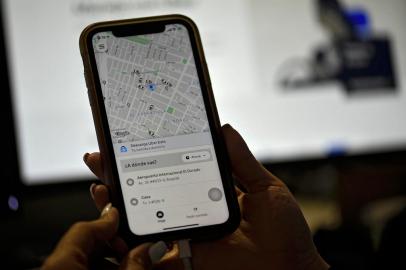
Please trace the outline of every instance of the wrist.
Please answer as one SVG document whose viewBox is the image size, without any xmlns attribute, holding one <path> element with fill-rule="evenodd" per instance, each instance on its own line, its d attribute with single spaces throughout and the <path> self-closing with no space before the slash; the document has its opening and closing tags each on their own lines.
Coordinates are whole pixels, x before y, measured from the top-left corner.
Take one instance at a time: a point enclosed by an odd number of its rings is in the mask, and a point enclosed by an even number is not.
<svg viewBox="0 0 406 270">
<path fill-rule="evenodd" d="M 318 253 L 317 250 L 316 252 L 294 253 L 290 253 L 278 254 L 278 256 L 271 256 L 267 258 L 264 258 L 264 262 L 263 267 L 267 266 L 272 265 L 274 269 L 281 269 L 304 270 L 327 270 L 331 268 Z"/>
<path fill-rule="evenodd" d="M 306 268 L 304 268 L 302 269 L 309 270 L 326 270 L 330 269 L 330 267 L 326 262 L 320 255 L 317 251 L 316 253 L 310 261 L 309 259 L 309 261 Z"/>
</svg>

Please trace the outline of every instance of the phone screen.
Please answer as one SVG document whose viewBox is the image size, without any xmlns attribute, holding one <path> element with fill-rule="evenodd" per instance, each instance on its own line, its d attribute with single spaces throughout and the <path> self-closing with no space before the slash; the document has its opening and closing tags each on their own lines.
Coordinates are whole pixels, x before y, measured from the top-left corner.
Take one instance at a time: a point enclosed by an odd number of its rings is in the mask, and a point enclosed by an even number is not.
<svg viewBox="0 0 406 270">
<path fill-rule="evenodd" d="M 112 32 L 98 32 L 92 36 L 92 42 L 117 166 L 124 203 L 130 229 L 137 236 L 225 223 L 230 215 L 228 209 L 210 129 L 190 38 L 187 28 L 181 24 L 168 24 L 163 32 L 149 34 L 115 37 Z"/>
</svg>

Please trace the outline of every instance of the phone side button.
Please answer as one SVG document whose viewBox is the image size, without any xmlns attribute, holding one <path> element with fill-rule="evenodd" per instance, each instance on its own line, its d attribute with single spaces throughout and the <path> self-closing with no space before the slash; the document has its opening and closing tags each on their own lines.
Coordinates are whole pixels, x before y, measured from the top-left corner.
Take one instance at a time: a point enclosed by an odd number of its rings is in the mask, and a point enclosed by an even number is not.
<svg viewBox="0 0 406 270">
<path fill-rule="evenodd" d="M 93 107 L 93 104 L 90 92 L 89 91 L 88 89 L 87 92 L 89 100 L 90 106 Z"/>
<path fill-rule="evenodd" d="M 84 71 L 84 75 L 86 87 L 89 89 L 89 85 L 88 76 L 87 68 L 85 68 Z"/>
</svg>

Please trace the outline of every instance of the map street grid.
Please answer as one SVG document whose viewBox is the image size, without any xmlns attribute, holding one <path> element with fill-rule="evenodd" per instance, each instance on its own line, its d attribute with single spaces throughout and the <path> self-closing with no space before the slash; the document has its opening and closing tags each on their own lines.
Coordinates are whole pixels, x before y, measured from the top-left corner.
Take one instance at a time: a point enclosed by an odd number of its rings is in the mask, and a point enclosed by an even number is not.
<svg viewBox="0 0 406 270">
<path fill-rule="evenodd" d="M 110 127 L 113 143 L 125 143 L 154 138 L 158 138 L 197 133 L 209 132 L 209 128 L 191 46 L 187 29 L 181 25 L 175 24 L 166 26 L 164 33 L 115 38 L 111 32 L 98 33 L 93 37 L 93 41 L 105 105 Z"/>
</svg>

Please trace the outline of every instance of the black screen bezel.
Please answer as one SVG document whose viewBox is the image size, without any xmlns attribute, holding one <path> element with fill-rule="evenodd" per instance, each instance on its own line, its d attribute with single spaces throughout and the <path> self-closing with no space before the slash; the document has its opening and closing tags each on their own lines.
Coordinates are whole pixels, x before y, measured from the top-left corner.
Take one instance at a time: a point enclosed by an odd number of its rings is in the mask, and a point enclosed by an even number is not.
<svg viewBox="0 0 406 270">
<path fill-rule="evenodd" d="M 86 43 L 89 56 L 91 72 L 93 77 L 96 94 L 95 98 L 97 103 L 101 119 L 102 127 L 107 146 L 107 150 L 112 166 L 111 166 L 115 190 L 118 195 L 115 202 L 120 209 L 121 221 L 121 231 L 126 234 L 126 238 L 135 244 L 142 242 L 158 240 L 172 240 L 188 238 L 197 239 L 203 239 L 221 236 L 228 232 L 235 230 L 239 224 L 240 218 L 240 214 L 233 183 L 228 159 L 224 141 L 222 136 L 220 123 L 215 105 L 202 48 L 197 28 L 191 20 L 183 16 L 177 15 L 173 16 L 152 17 L 146 21 L 132 20 L 122 21 L 118 24 L 113 24 L 96 26 L 88 32 L 86 39 Z M 136 235 L 131 232 L 124 209 L 124 204 L 115 155 L 111 138 L 103 97 L 101 91 L 100 79 L 97 71 L 97 67 L 93 49 L 92 37 L 97 33 L 110 31 L 114 33 L 121 32 L 120 36 L 128 36 L 149 33 L 160 32 L 162 28 L 169 24 L 182 24 L 187 30 L 189 35 L 199 80 L 201 88 L 214 147 L 217 159 L 229 213 L 228 220 L 221 224 L 212 225 L 144 235 Z"/>
</svg>

